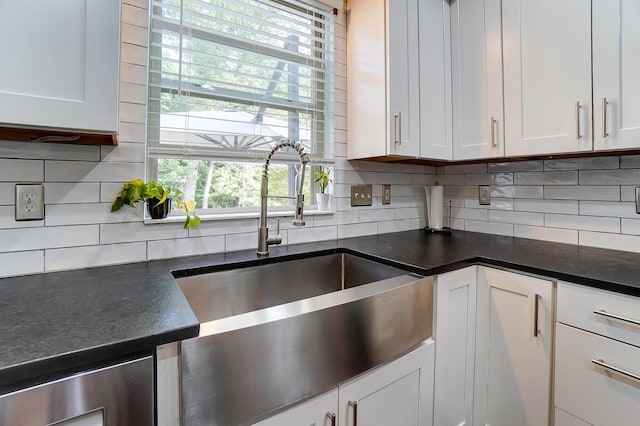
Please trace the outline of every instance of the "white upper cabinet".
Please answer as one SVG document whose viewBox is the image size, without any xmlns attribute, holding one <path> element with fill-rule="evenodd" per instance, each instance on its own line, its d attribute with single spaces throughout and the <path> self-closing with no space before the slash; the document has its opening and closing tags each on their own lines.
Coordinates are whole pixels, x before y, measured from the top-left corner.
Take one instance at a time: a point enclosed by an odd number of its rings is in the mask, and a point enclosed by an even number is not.
<svg viewBox="0 0 640 426">
<path fill-rule="evenodd" d="M 593 87 L 594 109 L 594 150 L 611 150 L 637 148 L 640 144 L 640 33 L 638 25 L 640 21 L 640 3 L 636 0 L 593 0 Z"/>
<path fill-rule="evenodd" d="M 506 154 L 510 156 L 592 151 L 591 116 L 591 0 L 503 0 L 504 93 Z"/>
<path fill-rule="evenodd" d="M 97 132 L 116 133 L 118 128 L 118 95 L 120 20 L 120 0 L 70 0 L 60 1 L 38 0 L 5 0 L 0 3 L 0 38 L 4 40 L 2 51 L 2 66 L 0 70 L 0 125 L 5 126 L 61 128 Z"/>
<path fill-rule="evenodd" d="M 445 57 L 448 53 L 448 6 L 445 0 L 349 0 L 347 5 L 348 15 L 347 40 L 347 95 L 348 111 L 347 115 L 348 159 L 396 157 L 420 158 L 418 157 L 451 159 L 449 106 L 450 94 L 448 87 L 449 69 Z"/>
<path fill-rule="evenodd" d="M 449 14 L 450 10 L 447 0 L 419 0 L 418 5 L 419 24 L 418 28 L 419 40 L 419 81 L 420 87 L 419 106 L 420 116 L 419 120 L 420 128 L 420 157 L 425 158 L 444 160 L 452 160 L 451 84 L 450 54 L 449 24 L 450 20 Z"/>
<path fill-rule="evenodd" d="M 451 61 L 453 118 L 453 159 L 458 160 L 498 157 L 504 156 L 505 148 L 503 112 L 502 67 L 502 39 L 501 0 L 453 0 L 451 4 Z"/>
</svg>

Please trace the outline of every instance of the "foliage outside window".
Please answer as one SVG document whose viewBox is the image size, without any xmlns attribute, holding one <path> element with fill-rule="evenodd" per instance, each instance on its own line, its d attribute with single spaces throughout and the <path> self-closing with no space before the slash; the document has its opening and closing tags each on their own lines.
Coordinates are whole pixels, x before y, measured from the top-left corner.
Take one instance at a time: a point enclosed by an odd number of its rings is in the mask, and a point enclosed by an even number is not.
<svg viewBox="0 0 640 426">
<path fill-rule="evenodd" d="M 333 162 L 332 106 L 333 102 L 333 17 L 329 9 L 295 0 L 153 0 L 150 38 L 148 137 L 148 178 L 181 189 L 186 197 L 196 199 L 198 209 L 206 209 L 205 213 L 255 211 L 259 205 L 260 187 L 263 160 L 274 145 L 284 139 L 300 141 L 310 154 L 314 165 L 305 177 L 306 204 L 312 203 L 319 188 L 310 178 L 316 169 Z M 275 156 L 269 174 L 269 194 L 294 195 L 299 168 L 296 155 L 287 152 Z M 286 206 L 290 201 L 274 199 L 269 204 Z"/>
</svg>

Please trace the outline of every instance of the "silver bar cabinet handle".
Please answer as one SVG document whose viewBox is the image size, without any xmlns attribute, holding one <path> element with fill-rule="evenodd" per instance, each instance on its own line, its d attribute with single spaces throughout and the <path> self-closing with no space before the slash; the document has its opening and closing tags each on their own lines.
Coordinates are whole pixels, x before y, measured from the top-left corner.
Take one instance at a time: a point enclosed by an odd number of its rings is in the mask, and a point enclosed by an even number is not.
<svg viewBox="0 0 640 426">
<path fill-rule="evenodd" d="M 594 314 L 621 321 L 637 326 L 640 326 L 640 321 L 626 317 L 625 317 L 607 312 L 605 310 L 601 309 L 599 310 L 593 310 Z"/>
<path fill-rule="evenodd" d="M 395 139 L 395 144 L 401 145 L 401 114 L 399 111 L 394 117 L 394 121 L 395 127 L 394 131 Z"/>
<path fill-rule="evenodd" d="M 606 138 L 610 135 L 607 131 L 607 110 L 608 102 L 606 97 L 604 97 L 602 103 L 602 107 L 603 113 L 602 117 L 603 123 L 603 131 L 602 138 Z"/>
<path fill-rule="evenodd" d="M 535 293 L 534 298 L 534 326 L 533 335 L 534 337 L 538 337 L 539 333 L 539 329 L 538 325 L 539 319 L 539 301 L 541 296 Z"/>
<path fill-rule="evenodd" d="M 639 382 L 640 382 L 640 376 L 623 369 L 616 367 L 605 362 L 601 359 L 592 359 L 592 363 L 593 363 L 607 370 L 623 376 Z"/>
<path fill-rule="evenodd" d="M 496 148 L 497 147 L 497 143 L 495 137 L 495 129 L 496 121 L 494 117 L 492 115 L 490 122 L 490 132 L 491 138 L 492 148 Z"/>
<path fill-rule="evenodd" d="M 326 419 L 327 417 L 330 421 L 330 425 L 332 426 L 336 426 L 336 414 L 331 412 L 327 412 L 326 415 Z"/>
<path fill-rule="evenodd" d="M 357 408 L 358 406 L 357 401 L 349 401 L 348 404 L 352 409 L 353 417 L 353 426 L 357 426 Z"/>
<path fill-rule="evenodd" d="M 582 137 L 581 133 L 580 118 L 580 112 L 581 106 L 579 101 L 577 101 L 576 104 L 576 140 L 580 140 Z"/>
</svg>

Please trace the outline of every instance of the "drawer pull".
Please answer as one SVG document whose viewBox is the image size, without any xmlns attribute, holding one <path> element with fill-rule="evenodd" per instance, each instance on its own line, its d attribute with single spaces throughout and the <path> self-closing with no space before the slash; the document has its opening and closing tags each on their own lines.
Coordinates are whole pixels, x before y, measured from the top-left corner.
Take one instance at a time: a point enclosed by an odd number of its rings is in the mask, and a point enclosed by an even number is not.
<svg viewBox="0 0 640 426">
<path fill-rule="evenodd" d="M 623 376 L 634 380 L 640 383 L 640 376 L 617 367 L 611 365 L 606 363 L 601 359 L 592 359 L 592 363 L 593 363 L 607 370 Z"/>
<path fill-rule="evenodd" d="M 336 426 L 336 414 L 331 412 L 327 412 L 326 414 L 326 418 L 329 419 L 331 426 Z"/>
<path fill-rule="evenodd" d="M 353 426 L 357 426 L 357 422 L 358 414 L 357 416 L 358 409 L 358 405 L 357 401 L 348 401 L 348 405 L 352 408 L 353 418 Z"/>
<path fill-rule="evenodd" d="M 534 337 L 538 337 L 540 331 L 539 330 L 539 303 L 541 295 L 535 294 L 534 297 L 534 326 L 533 335 Z"/>
<path fill-rule="evenodd" d="M 594 314 L 621 321 L 637 326 L 640 326 L 640 321 L 633 319 L 621 316 L 607 312 L 606 311 L 601 309 L 602 310 L 593 310 Z"/>
</svg>

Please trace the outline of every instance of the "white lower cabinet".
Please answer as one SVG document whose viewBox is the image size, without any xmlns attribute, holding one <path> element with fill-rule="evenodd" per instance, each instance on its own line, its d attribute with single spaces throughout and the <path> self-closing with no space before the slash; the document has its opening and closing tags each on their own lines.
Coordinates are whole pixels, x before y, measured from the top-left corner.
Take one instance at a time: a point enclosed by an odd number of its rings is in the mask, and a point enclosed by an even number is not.
<svg viewBox="0 0 640 426">
<path fill-rule="evenodd" d="M 255 426 L 306 426 L 310 425 L 321 426 L 428 426 L 432 425 L 434 340 L 430 339 L 421 344 L 418 348 L 391 362 L 368 372 L 340 385 L 337 389 L 305 402 L 256 424 Z M 335 423 L 332 423 L 331 414 L 336 414 Z"/>
<path fill-rule="evenodd" d="M 434 338 L 437 342 L 434 387 L 434 425 L 471 426 L 473 413 L 473 381 L 475 345 L 476 307 L 476 284 L 477 266 L 470 267 L 440 275 L 436 279 L 436 302 Z"/>
<path fill-rule="evenodd" d="M 553 282 L 528 276 L 480 266 L 468 268 L 438 276 L 436 283 L 436 320 L 434 332 L 436 343 L 434 414 L 434 425 L 441 426 L 478 425 L 506 426 L 549 425 L 551 390 L 551 350 L 553 338 Z"/>
<path fill-rule="evenodd" d="M 338 388 L 321 395 L 255 424 L 254 426 L 332 426 L 337 425 L 336 415 L 336 410 L 338 406 Z"/>
<path fill-rule="evenodd" d="M 556 425 L 626 426 L 639 424 L 640 402 L 640 326 L 640 298 L 584 287 L 562 282 L 558 285 L 558 322 L 556 326 L 555 406 L 585 423 L 564 421 L 565 417 L 556 418 Z"/>
</svg>

